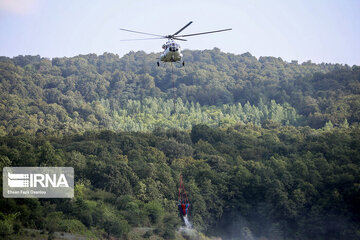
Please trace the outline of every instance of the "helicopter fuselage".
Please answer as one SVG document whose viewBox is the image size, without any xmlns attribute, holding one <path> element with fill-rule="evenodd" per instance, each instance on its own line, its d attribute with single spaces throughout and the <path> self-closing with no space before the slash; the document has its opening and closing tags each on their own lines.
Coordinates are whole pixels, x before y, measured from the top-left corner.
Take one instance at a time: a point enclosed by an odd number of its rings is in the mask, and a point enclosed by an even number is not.
<svg viewBox="0 0 360 240">
<path fill-rule="evenodd" d="M 140 34 L 153 36 L 152 38 L 134 39 L 127 39 L 122 41 L 140 40 L 161 39 L 170 39 L 161 47 L 165 50 L 164 51 L 160 56 L 159 60 L 163 62 L 177 62 L 181 61 L 182 57 L 180 45 L 173 40 L 188 41 L 184 38 L 188 37 L 206 34 L 216 33 L 226 31 L 232 30 L 231 28 L 212 31 L 196 33 L 181 35 L 178 34 L 181 32 L 191 24 L 192 24 L 192 20 L 189 23 L 173 34 L 169 35 L 162 35 L 149 33 L 130 30 L 121 28 L 120 30 Z M 160 64 L 158 60 L 156 65 L 160 66 Z M 184 60 L 182 63 L 183 67 L 185 65 Z"/>
<path fill-rule="evenodd" d="M 160 60 L 164 62 L 176 62 L 181 61 L 181 60 L 183 56 L 181 52 L 181 48 L 179 44 L 178 44 L 173 40 L 171 39 L 163 45 L 164 52 L 160 55 Z"/>
</svg>

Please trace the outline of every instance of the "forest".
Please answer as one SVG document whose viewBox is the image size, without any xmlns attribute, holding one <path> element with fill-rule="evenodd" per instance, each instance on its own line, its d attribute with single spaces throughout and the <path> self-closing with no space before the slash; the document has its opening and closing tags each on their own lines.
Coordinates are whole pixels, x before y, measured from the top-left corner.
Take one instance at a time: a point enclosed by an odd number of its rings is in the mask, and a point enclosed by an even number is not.
<svg viewBox="0 0 360 240">
<path fill-rule="evenodd" d="M 62 133 L 95 129 L 100 129 L 131 131 L 151 131 L 158 127 L 165 128 L 190 129 L 193 124 L 208 124 L 212 126 L 229 126 L 236 122 L 252 123 L 260 126 L 268 119 L 284 125 L 307 126 L 318 129 L 324 127 L 327 122 L 338 126 L 346 121 L 350 124 L 360 122 L 360 67 L 335 64 L 314 64 L 309 61 L 299 64 L 295 61 L 288 63 L 280 58 L 268 57 L 257 58 L 248 53 L 237 55 L 222 52 L 216 48 L 212 50 L 196 51 L 184 51 L 184 58 L 187 62 L 186 67 L 175 67 L 172 80 L 170 65 L 155 66 L 157 55 L 143 52 L 131 52 L 121 58 L 117 55 L 108 53 L 98 56 L 94 54 L 82 55 L 70 58 L 58 58 L 48 59 L 37 56 L 0 57 L 0 113 L 1 133 L 17 132 L 51 132 L 55 130 Z"/>
<path fill-rule="evenodd" d="M 96 239 L 107 234 L 128 240 L 131 229 L 142 226 L 155 228 L 148 235 L 156 234 L 166 239 L 176 238 L 175 231 L 181 224 L 176 205 L 179 176 L 182 172 L 191 205 L 189 216 L 196 229 L 213 236 L 221 236 L 225 239 L 243 239 L 250 234 L 258 239 L 359 239 L 360 207 L 360 128 L 346 126 L 316 130 L 308 127 L 278 126 L 269 123 L 264 129 L 250 123 L 225 129 L 213 128 L 206 125 L 195 125 L 191 131 L 169 130 L 160 129 L 152 133 L 116 132 L 107 130 L 96 132 L 85 132 L 58 137 L 54 136 L 12 135 L 0 137 L 0 152 L 1 166 L 73 166 L 76 172 L 75 199 L 17 199 L 1 198 L 0 203 L 1 218 L 0 227 L 2 234 L 26 234 L 26 229 L 43 229 L 50 232 L 61 231 L 84 234 L 90 238 Z"/>
<path fill-rule="evenodd" d="M 360 67 L 337 64 L 316 64 L 309 61 L 300 64 L 296 61 L 287 62 L 276 57 L 255 57 L 248 53 L 237 55 L 214 49 L 199 51 L 184 50 L 185 67 L 175 66 L 173 77 L 169 65 L 156 66 L 156 53 L 131 52 L 122 57 L 112 53 L 92 54 L 50 59 L 34 56 L 0 57 L 0 169 L 9 166 L 62 166 L 73 167 L 75 171 L 75 197 L 71 199 L 22 199 L 0 198 L 0 237 L 7 239 L 55 239 L 59 232 L 80 235 L 90 239 L 184 239 L 177 231 L 182 224 L 177 207 L 177 195 L 180 173 L 183 178 L 190 201 L 189 219 L 201 234 L 195 239 L 209 239 L 203 236 L 220 237 L 224 240 L 243 239 L 271 240 L 276 239 L 360 239 Z"/>
</svg>

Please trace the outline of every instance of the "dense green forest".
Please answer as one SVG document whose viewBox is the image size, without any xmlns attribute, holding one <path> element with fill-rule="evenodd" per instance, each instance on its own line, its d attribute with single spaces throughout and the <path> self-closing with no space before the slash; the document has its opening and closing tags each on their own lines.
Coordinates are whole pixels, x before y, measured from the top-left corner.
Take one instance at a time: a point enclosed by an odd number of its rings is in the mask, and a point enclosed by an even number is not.
<svg viewBox="0 0 360 240">
<path fill-rule="evenodd" d="M 53 239 L 58 232 L 76 234 L 91 239 L 117 238 L 122 239 L 184 239 L 177 231 L 182 224 L 177 208 L 177 188 L 181 173 L 190 199 L 189 217 L 195 228 L 209 236 L 220 236 L 223 240 L 244 239 L 272 240 L 277 239 L 360 239 L 360 67 L 335 64 L 323 64 L 288 62 L 272 57 L 255 57 L 248 53 L 237 55 L 222 52 L 216 48 L 202 51 L 183 51 L 186 67 L 174 66 L 173 73 L 170 65 L 156 66 L 157 53 L 131 52 L 122 57 L 109 53 L 98 56 L 94 54 L 49 59 L 36 56 L 0 57 L 0 168 L 7 166 L 67 166 L 75 168 L 75 197 L 71 199 L 10 199 L 0 198 L 0 238 L 21 239 L 31 235 L 33 239 Z M 194 239 L 207 239 L 200 234 Z"/>
<path fill-rule="evenodd" d="M 81 131 L 85 129 L 101 129 L 135 131 L 151 131 L 158 127 L 165 128 L 190 129 L 192 125 L 202 123 L 214 126 L 227 126 L 240 121 L 246 123 L 251 122 L 258 125 L 269 119 L 285 125 L 308 125 L 314 128 L 321 128 L 328 122 L 339 126 L 346 120 L 349 124 L 360 121 L 360 67 L 335 64 L 314 64 L 310 62 L 299 64 L 295 61 L 288 63 L 279 58 L 263 57 L 257 59 L 248 53 L 240 55 L 222 53 L 219 49 L 200 51 L 184 51 L 184 57 L 187 62 L 186 67 L 174 67 L 173 84 L 171 77 L 171 69 L 170 65 L 156 66 L 156 54 L 146 54 L 142 52 L 131 52 L 123 57 L 108 53 L 98 56 L 94 54 L 82 55 L 70 58 L 55 58 L 51 60 L 37 56 L 20 56 L 12 58 L 0 57 L 0 117 L 2 132 L 7 133 L 14 131 L 49 132 L 53 130 L 65 132 Z M 175 96 L 180 99 L 175 101 L 177 106 L 171 104 Z M 175 110 L 181 114 L 174 115 Z M 240 106 L 244 112 L 238 111 Z"/>
<path fill-rule="evenodd" d="M 105 131 L 74 134 L 65 137 L 21 135 L 0 137 L 0 152 L 1 166 L 71 166 L 75 168 L 76 176 L 75 198 L 67 200 L 61 199 L 0 199 L 1 217 L 6 220 L 0 220 L 0 229 L 9 233 L 27 228 L 44 229 L 55 231 L 80 232 L 94 238 L 102 232 L 125 239 L 131 229 L 140 226 L 155 227 L 148 235 L 157 234 L 167 239 L 174 238 L 176 229 L 180 224 L 176 203 L 179 174 L 182 173 L 191 203 L 189 216 L 196 229 L 228 239 L 243 239 L 250 234 L 263 239 L 358 239 L 360 235 L 360 128 L 346 126 L 316 130 L 306 127 L 280 126 L 269 125 L 263 129 L 251 123 L 221 130 L 203 125 L 195 125 L 191 131 L 159 130 L 152 133 L 134 133 Z"/>
</svg>

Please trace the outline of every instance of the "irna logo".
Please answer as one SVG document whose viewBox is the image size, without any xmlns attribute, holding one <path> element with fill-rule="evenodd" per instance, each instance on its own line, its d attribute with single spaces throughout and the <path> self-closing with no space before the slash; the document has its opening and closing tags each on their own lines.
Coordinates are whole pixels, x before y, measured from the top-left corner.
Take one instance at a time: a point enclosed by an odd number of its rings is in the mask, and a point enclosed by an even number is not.
<svg viewBox="0 0 360 240">
<path fill-rule="evenodd" d="M 8 186 L 11 187 L 28 187 L 32 188 L 43 187 L 49 187 L 49 186 L 57 188 L 60 187 L 69 187 L 69 185 L 64 174 L 52 174 L 52 176 L 49 174 L 20 174 L 8 173 Z"/>
<path fill-rule="evenodd" d="M 74 169 L 71 167 L 3 167 L 3 196 L 6 198 L 72 198 L 74 195 Z"/>
</svg>

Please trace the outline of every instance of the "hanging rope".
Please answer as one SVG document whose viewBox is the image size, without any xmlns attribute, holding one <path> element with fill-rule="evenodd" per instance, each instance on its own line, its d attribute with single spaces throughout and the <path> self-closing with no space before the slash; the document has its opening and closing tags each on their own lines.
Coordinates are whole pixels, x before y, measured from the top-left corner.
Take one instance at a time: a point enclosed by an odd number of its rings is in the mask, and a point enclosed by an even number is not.
<svg viewBox="0 0 360 240">
<path fill-rule="evenodd" d="M 187 195 L 182 179 L 182 175 L 180 173 L 180 178 L 179 193 L 179 198 L 178 196 L 179 203 L 183 204 L 187 204 L 189 203 Z"/>
<path fill-rule="evenodd" d="M 174 109 L 174 113 L 176 113 L 176 94 L 175 83 L 174 74 L 173 70 L 174 72 L 173 62 L 171 62 L 171 78 L 173 86 L 173 97 Z"/>
</svg>

